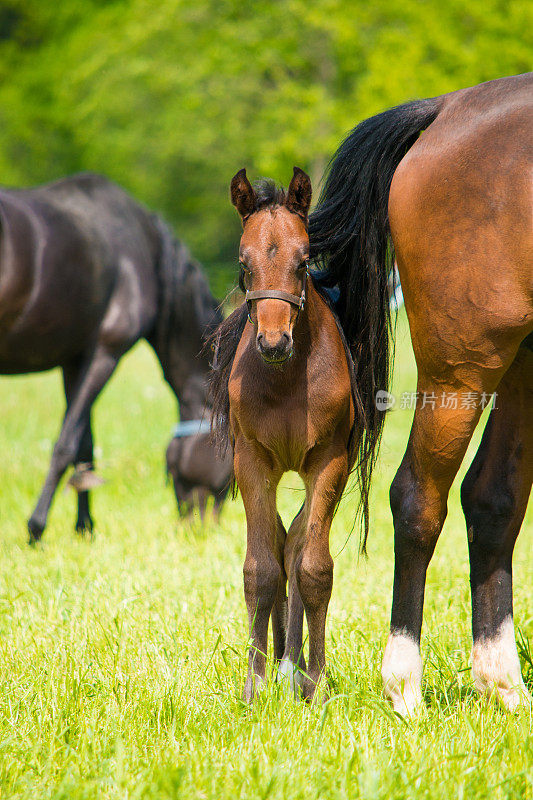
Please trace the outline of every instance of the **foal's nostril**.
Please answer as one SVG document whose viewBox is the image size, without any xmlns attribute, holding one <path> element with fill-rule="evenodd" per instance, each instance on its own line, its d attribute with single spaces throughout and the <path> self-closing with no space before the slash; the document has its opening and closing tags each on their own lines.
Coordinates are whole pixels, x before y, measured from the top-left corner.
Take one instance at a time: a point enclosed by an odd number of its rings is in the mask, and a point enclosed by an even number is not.
<svg viewBox="0 0 533 800">
<path fill-rule="evenodd" d="M 283 332 L 277 335 L 274 343 L 272 343 L 272 337 L 259 332 L 256 339 L 257 348 L 265 360 L 272 362 L 280 362 L 285 360 L 292 354 L 292 338 L 290 333 Z"/>
</svg>

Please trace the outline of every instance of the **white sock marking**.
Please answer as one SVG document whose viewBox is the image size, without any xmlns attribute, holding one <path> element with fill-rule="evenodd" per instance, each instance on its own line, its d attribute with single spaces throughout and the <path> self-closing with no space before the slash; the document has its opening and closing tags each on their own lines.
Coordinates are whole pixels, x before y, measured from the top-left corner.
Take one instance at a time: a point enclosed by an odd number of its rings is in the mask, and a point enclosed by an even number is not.
<svg viewBox="0 0 533 800">
<path fill-rule="evenodd" d="M 489 639 L 481 639 L 474 643 L 472 654 L 472 671 L 476 689 L 481 693 L 489 696 L 495 693 L 500 701 L 508 710 L 513 711 L 520 705 L 526 705 L 531 703 L 532 699 L 523 682 L 516 645 L 513 620 L 512 616 L 508 616 L 501 625 L 495 636 Z"/>
<path fill-rule="evenodd" d="M 276 679 L 278 683 L 282 683 L 287 686 L 291 693 L 297 698 L 299 697 L 299 688 L 303 686 L 304 676 L 298 667 L 288 658 L 283 658 L 278 667 Z"/>
<path fill-rule="evenodd" d="M 422 702 L 421 686 L 422 674 L 422 662 L 419 647 L 409 635 L 402 633 L 390 633 L 384 654 L 381 672 L 384 686 L 384 693 L 392 703 L 394 711 L 405 717 L 411 716 Z"/>
</svg>

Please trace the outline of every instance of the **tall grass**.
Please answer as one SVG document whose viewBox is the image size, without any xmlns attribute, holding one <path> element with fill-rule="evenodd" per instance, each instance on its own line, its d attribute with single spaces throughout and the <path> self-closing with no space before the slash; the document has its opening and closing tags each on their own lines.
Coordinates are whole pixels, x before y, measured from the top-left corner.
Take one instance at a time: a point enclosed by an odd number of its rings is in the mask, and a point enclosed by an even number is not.
<svg viewBox="0 0 533 800">
<path fill-rule="evenodd" d="M 281 798 L 533 798 L 533 724 L 530 710 L 512 716 L 476 697 L 469 668 L 470 622 L 466 536 L 455 483 L 449 516 L 429 572 L 423 642 L 425 666 L 424 709 L 413 723 L 396 718 L 381 695 L 379 669 L 390 609 L 393 557 L 388 488 L 407 441 L 412 412 L 398 408 L 389 414 L 375 482 L 368 561 L 358 557 L 356 534 L 349 536 L 355 498 L 348 491 L 335 520 L 331 546 L 335 559 L 335 582 L 327 629 L 327 650 L 333 693 L 327 704 L 309 707 L 291 700 L 272 682 L 251 709 L 241 703 L 247 639 L 241 573 L 245 540 L 244 516 L 240 500 L 226 505 L 219 525 L 177 522 L 172 493 L 164 481 L 163 454 L 176 413 L 149 349 L 141 345 L 125 360 L 97 405 L 94 416 L 99 468 L 107 483 L 94 493 L 95 539 L 87 542 L 73 534 L 75 495 L 58 492 L 42 547 L 27 547 L 25 522 L 40 489 L 63 407 L 59 374 L 0 379 L 0 444 L 2 459 L 0 598 L 0 798 L 86 798 Z M 533 515 L 530 507 L 515 555 L 515 608 L 524 676 L 531 688 L 533 627 L 531 538 Z M 399 330 L 395 393 L 415 389 L 415 371 L 404 318 Z M 289 475 L 280 494 L 280 510 L 286 522 L 299 506 L 301 491 L 297 477 Z"/>
</svg>

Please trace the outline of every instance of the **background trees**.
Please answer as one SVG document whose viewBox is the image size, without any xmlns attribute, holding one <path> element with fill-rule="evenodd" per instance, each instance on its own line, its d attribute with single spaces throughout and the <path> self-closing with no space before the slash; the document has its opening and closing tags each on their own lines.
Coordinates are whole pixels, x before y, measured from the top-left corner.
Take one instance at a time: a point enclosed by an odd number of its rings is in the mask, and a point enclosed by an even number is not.
<svg viewBox="0 0 533 800">
<path fill-rule="evenodd" d="M 268 175 L 286 182 L 295 163 L 310 171 L 316 184 L 342 136 L 360 119 L 409 98 L 429 96 L 531 68 L 533 52 L 533 7 L 528 0 L 391 0 L 351 1 L 253 0 L 99 0 L 63 0 L 55 5 L 37 0 L 0 0 L 0 182 L 26 186 L 84 168 L 103 172 L 121 183 L 147 204 L 163 213 L 206 265 L 219 293 L 231 279 L 223 267 L 234 260 L 238 222 L 228 201 L 228 183 L 233 173 L 245 164 L 252 176 Z"/>
</svg>

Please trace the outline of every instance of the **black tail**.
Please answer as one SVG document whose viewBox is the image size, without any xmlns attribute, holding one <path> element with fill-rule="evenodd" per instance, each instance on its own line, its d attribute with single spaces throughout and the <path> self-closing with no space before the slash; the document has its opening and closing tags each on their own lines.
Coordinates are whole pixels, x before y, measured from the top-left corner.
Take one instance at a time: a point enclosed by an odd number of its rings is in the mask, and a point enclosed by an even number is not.
<svg viewBox="0 0 533 800">
<path fill-rule="evenodd" d="M 392 365 L 390 349 L 390 320 L 388 278 L 394 263 L 394 255 L 388 224 L 388 200 L 391 181 L 397 166 L 423 130 L 436 119 L 442 104 L 441 97 L 427 100 L 415 101 L 393 108 L 360 123 L 344 141 L 331 162 L 329 174 L 316 209 L 311 216 L 309 228 L 312 257 L 322 271 L 317 277 L 318 282 L 327 287 L 338 286 L 340 291 L 337 312 L 357 368 L 357 382 L 363 405 L 362 433 L 356 467 L 361 491 L 361 506 L 364 528 L 362 545 L 365 550 L 369 526 L 369 494 L 372 472 L 377 456 L 385 415 L 376 407 L 375 398 L 377 390 L 388 390 Z"/>
</svg>

